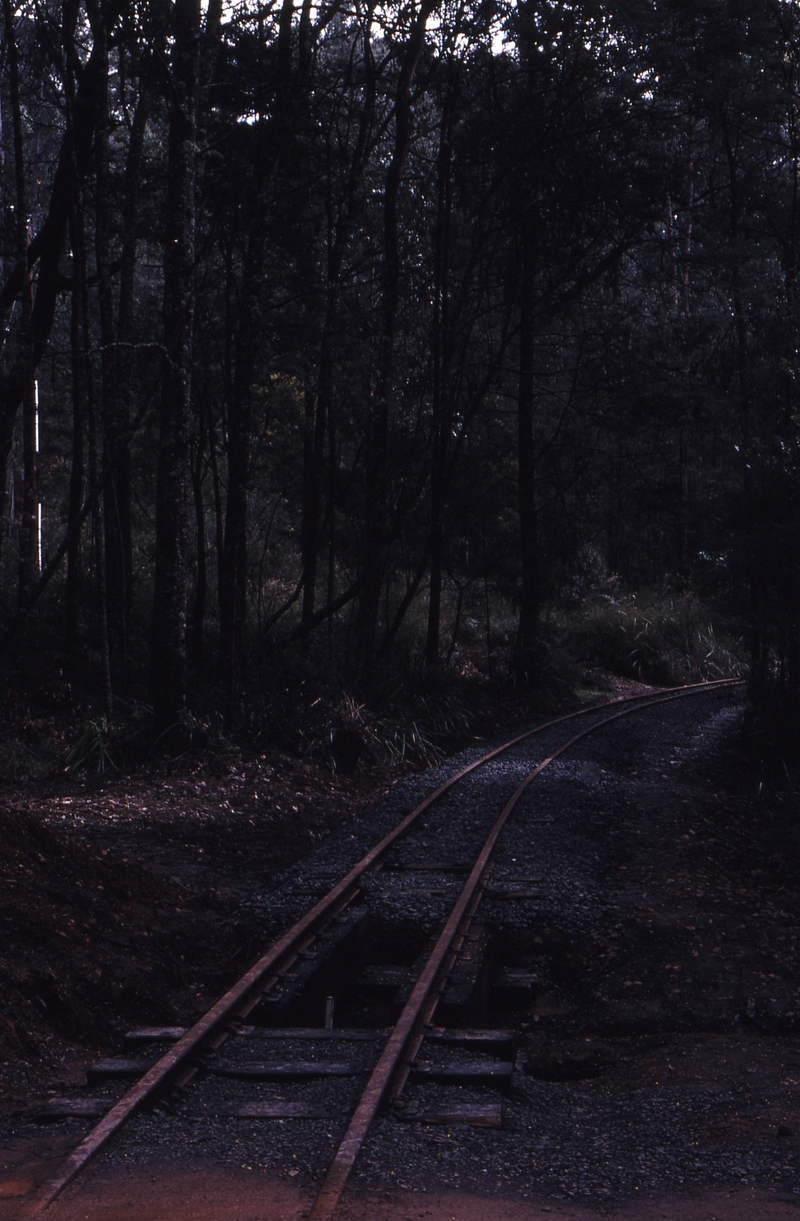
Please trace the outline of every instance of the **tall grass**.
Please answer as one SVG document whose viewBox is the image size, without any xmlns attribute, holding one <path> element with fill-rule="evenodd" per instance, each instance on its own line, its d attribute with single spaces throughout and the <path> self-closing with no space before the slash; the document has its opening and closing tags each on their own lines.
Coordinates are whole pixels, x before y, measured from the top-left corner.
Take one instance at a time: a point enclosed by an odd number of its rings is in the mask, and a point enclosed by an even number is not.
<svg viewBox="0 0 800 1221">
<path fill-rule="evenodd" d="M 742 641 L 726 631 L 718 632 L 707 606 L 691 593 L 681 594 L 644 593 L 639 595 L 594 594 L 587 599 L 579 611 L 572 612 L 554 624 L 554 635 L 561 652 L 574 663 L 586 669 L 601 669 L 629 679 L 669 685 L 700 680 L 741 676 L 745 651 Z"/>
</svg>

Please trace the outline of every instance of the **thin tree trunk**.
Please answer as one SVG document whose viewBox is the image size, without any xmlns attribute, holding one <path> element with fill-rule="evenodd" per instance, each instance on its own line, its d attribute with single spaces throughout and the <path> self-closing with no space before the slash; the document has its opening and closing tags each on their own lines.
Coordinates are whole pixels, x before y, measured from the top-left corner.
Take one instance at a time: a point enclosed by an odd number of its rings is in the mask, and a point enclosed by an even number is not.
<svg viewBox="0 0 800 1221">
<path fill-rule="evenodd" d="M 384 195 L 383 325 L 378 364 L 377 384 L 369 420 L 365 484 L 365 511 L 362 560 L 362 589 L 359 607 L 358 641 L 362 667 L 368 671 L 372 664 L 389 535 L 388 459 L 390 402 L 393 386 L 395 338 L 400 297 L 400 260 L 398 206 L 403 172 L 411 144 L 412 131 L 411 86 L 425 40 L 427 21 L 436 6 L 436 0 L 422 0 L 401 60 L 395 96 L 395 137 L 393 153 L 387 170 Z"/>
<path fill-rule="evenodd" d="M 84 397 L 89 440 L 89 478 L 91 487 L 99 491 L 101 484 L 98 455 L 99 443 L 98 433 L 99 423 L 95 400 L 93 374 L 90 355 L 91 343 L 91 329 L 86 266 L 86 243 L 83 198 L 76 179 L 76 192 L 72 227 L 73 251 L 73 279 L 78 302 L 79 323 L 77 360 L 81 367 L 80 390 Z M 97 644 L 100 651 L 104 710 L 110 718 L 113 712 L 113 693 L 109 644 L 103 501 L 101 496 L 96 496 L 92 510 L 95 567 L 97 583 Z"/>
<path fill-rule="evenodd" d="M 186 481 L 188 476 L 194 301 L 196 130 L 196 111 L 199 74 L 200 0 L 176 0 L 173 11 L 172 88 L 169 93 L 168 173 L 164 267 L 164 337 L 166 353 L 159 411 L 159 446 L 156 503 L 155 579 L 151 659 L 150 691 L 157 727 L 162 733 L 177 723 L 186 700 L 186 565 L 187 513 Z"/>
<path fill-rule="evenodd" d="M 322 544 L 320 531 L 321 497 L 324 476 L 326 439 L 329 444 L 328 483 L 330 533 L 328 564 L 328 601 L 333 601 L 334 533 L 335 455 L 333 415 L 335 374 L 335 330 L 340 301 L 342 269 L 346 247 L 351 235 L 358 202 L 358 188 L 367 165 L 375 105 L 375 71 L 368 18 L 364 24 L 364 98 L 359 128 L 349 172 L 344 205 L 338 222 L 329 214 L 329 230 L 335 234 L 328 247 L 326 302 L 319 353 L 316 396 L 308 395 L 306 402 L 302 532 L 304 569 L 302 619 L 304 641 L 308 638 L 309 625 L 314 615 L 319 551 Z M 333 622 L 329 619 L 329 646 L 332 640 Z"/>
<path fill-rule="evenodd" d="M 195 516 L 197 565 L 192 624 L 192 663 L 196 675 L 201 674 L 204 652 L 204 629 L 207 592 L 207 548 L 203 486 L 204 446 L 206 431 L 201 421 L 192 469 L 192 480 Z"/>
<path fill-rule="evenodd" d="M 690 125 L 690 139 L 687 174 L 686 205 L 681 254 L 681 282 L 680 309 L 684 322 L 682 339 L 684 347 L 683 357 L 684 371 L 687 381 L 690 372 L 691 352 L 689 341 L 689 321 L 691 314 L 691 268 L 694 210 L 694 158 L 693 137 L 696 124 L 693 119 Z M 690 458 L 691 416 L 685 413 L 680 419 L 678 440 L 679 456 L 679 513 L 678 568 L 680 588 L 685 589 L 689 586 L 691 573 L 690 550 Z"/>
<path fill-rule="evenodd" d="M 209 458 L 211 471 L 214 505 L 214 541 L 217 560 L 217 600 L 219 605 L 221 601 L 221 567 L 224 542 L 224 516 L 222 502 L 221 482 L 218 463 L 215 427 L 209 419 L 208 428 Z"/>
<path fill-rule="evenodd" d="M 38 480 L 36 442 L 36 396 L 32 372 L 23 380 L 22 393 L 22 499 L 19 536 L 18 603 L 21 608 L 26 604 L 38 569 Z M 16 188 L 15 219 L 16 256 L 18 264 L 26 265 L 29 240 L 28 203 L 24 151 L 20 94 L 19 55 L 10 0 L 3 0 L 6 45 L 9 63 L 9 89 L 12 115 Z M 31 322 L 33 308 L 32 275 L 28 269 L 24 278 L 21 295 L 21 353 L 23 362 L 30 366 Z M 1 468 L 5 472 L 5 460 Z"/>
<path fill-rule="evenodd" d="M 34 379 L 27 379 L 22 405 L 22 446 L 23 456 L 22 479 L 22 500 L 19 536 L 19 569 L 18 602 L 21 607 L 25 605 L 38 572 L 38 525 L 39 505 L 36 436 L 36 388 Z"/>
<path fill-rule="evenodd" d="M 97 515 L 99 547 L 101 533 L 103 546 L 102 567 L 107 600 L 109 644 L 116 667 L 126 654 L 128 637 L 127 608 L 129 581 L 130 523 L 129 489 L 124 486 L 129 470 L 127 459 L 127 437 L 129 422 L 126 403 L 121 401 L 121 384 L 111 265 L 111 246 L 112 232 L 109 145 L 108 44 L 102 10 L 93 10 L 92 29 L 97 56 L 105 66 L 105 87 L 99 101 L 95 137 L 95 254 L 97 271 L 101 352 L 101 404 L 100 417 L 106 475 L 101 516 Z"/>
<path fill-rule="evenodd" d="M 65 143 L 67 149 L 72 193 L 68 226 L 72 251 L 72 279 L 70 328 L 73 413 L 72 460 L 68 505 L 67 543 L 67 637 L 74 646 L 77 642 L 79 627 L 82 577 L 81 553 L 82 509 L 84 481 L 84 455 L 88 389 L 88 359 L 86 325 L 87 311 L 84 219 L 80 191 L 80 177 L 75 139 L 75 109 L 76 99 L 74 42 L 65 36 L 66 64 L 65 87 L 67 129 Z"/>
<path fill-rule="evenodd" d="M 122 243 L 120 263 L 120 282 L 116 328 L 117 341 L 115 365 L 118 379 L 114 404 L 114 417 L 106 420 L 106 449 L 109 472 L 106 483 L 106 546 L 110 591 L 110 612 L 123 661 L 128 651 L 133 596 L 132 491 L 130 444 L 130 428 L 134 405 L 136 360 L 133 347 L 136 297 L 136 269 L 144 139 L 152 104 L 152 87 L 148 68 L 140 81 L 140 91 L 132 122 L 125 169 L 122 211 Z"/>
<path fill-rule="evenodd" d="M 308 641 L 308 627 L 314 615 L 318 559 L 320 543 L 320 507 L 324 468 L 324 459 L 328 409 L 331 397 L 332 381 L 331 357 L 323 345 L 323 359 L 326 367 L 320 369 L 319 391 L 315 396 L 310 390 L 306 390 L 305 411 L 303 495 L 302 516 L 302 546 L 304 565 L 302 619 L 304 643 Z"/>
<path fill-rule="evenodd" d="M 141 109 L 146 113 L 146 106 L 137 105 L 129 145 L 123 201 L 124 225 L 134 231 L 123 233 L 122 292 L 116 317 L 112 282 L 111 247 L 113 226 L 109 128 L 108 35 L 103 8 L 91 7 L 94 46 L 99 60 L 105 64 L 105 82 L 98 104 L 95 144 L 96 185 L 94 198 L 96 223 L 95 250 L 97 272 L 101 347 L 101 413 L 104 465 L 107 472 L 103 498 L 104 556 L 107 579 L 110 642 L 115 663 L 119 665 L 127 654 L 132 573 L 130 486 L 130 461 L 127 445 L 129 430 L 132 362 L 128 351 L 124 360 L 118 344 L 123 323 L 126 327 L 125 339 L 129 341 L 132 318 L 132 266 L 135 261 L 136 193 L 139 187 L 133 180 L 133 171 L 140 171 L 143 128 Z"/>
<path fill-rule="evenodd" d="M 252 404 L 251 400 L 261 331 L 260 299 L 266 238 L 266 221 L 263 195 L 267 174 L 267 155 L 264 115 L 259 112 L 257 130 L 257 164 L 251 191 L 252 197 L 234 349 L 234 374 L 227 406 L 227 496 L 223 534 L 218 559 L 218 592 L 220 619 L 218 678 L 231 715 L 234 711 L 236 685 L 239 677 L 241 645 L 246 615 L 247 525 Z M 284 0 L 280 22 L 278 57 L 279 92 L 278 109 L 283 109 L 289 82 L 286 57 L 290 55 L 292 0 Z"/>
<path fill-rule="evenodd" d="M 449 253 L 452 200 L 451 155 L 451 99 L 448 95 L 442 114 L 438 163 L 437 218 L 434 248 L 434 310 L 432 340 L 433 378 L 433 440 L 431 475 L 430 570 L 428 619 L 424 661 L 429 670 L 436 666 L 439 656 L 442 580 L 444 557 L 444 518 L 450 439 L 452 424 L 452 398 L 449 385 Z"/>
<path fill-rule="evenodd" d="M 257 216 L 248 243 L 237 340 L 233 394 L 228 406 L 227 451 L 228 484 L 223 544 L 220 556 L 219 603 L 220 609 L 219 680 L 231 710 L 239 671 L 239 658 L 245 606 L 247 548 L 247 522 L 251 420 L 251 396 L 258 347 L 259 323 L 259 302 L 265 237 L 262 220 Z"/>
<path fill-rule="evenodd" d="M 540 564 L 536 495 L 536 483 L 534 429 L 534 378 L 533 374 L 534 330 L 531 273 L 523 257 L 520 314 L 518 405 L 518 500 L 521 571 L 519 593 L 520 608 L 515 661 L 515 676 L 517 684 L 524 687 L 535 685 L 539 675 L 540 655 L 539 623 L 541 603 Z"/>
<path fill-rule="evenodd" d="M 678 440 L 679 456 L 679 531 L 678 546 L 679 580 L 681 589 L 685 589 L 689 586 L 690 574 L 690 549 L 689 545 L 690 511 L 690 439 L 691 417 L 684 416 L 680 419 Z"/>
<path fill-rule="evenodd" d="M 328 413 L 328 507 L 330 523 L 329 528 L 327 576 L 327 600 L 330 605 L 334 600 L 336 581 L 336 546 L 337 542 L 336 521 L 338 481 L 338 462 L 337 457 L 335 419 L 332 408 Z M 333 657 L 333 618 L 328 620 L 328 637 L 327 641 L 329 662 Z"/>
<path fill-rule="evenodd" d="M 71 364 L 73 411 L 72 446 L 67 525 L 69 542 L 67 552 L 66 609 L 68 639 L 73 646 L 77 641 L 79 626 L 81 587 L 81 535 L 79 523 L 83 501 L 84 459 L 85 396 L 80 294 L 78 284 L 76 251 L 81 247 L 74 217 L 71 226 L 71 242 L 73 253 L 73 281 L 71 297 Z"/>
</svg>

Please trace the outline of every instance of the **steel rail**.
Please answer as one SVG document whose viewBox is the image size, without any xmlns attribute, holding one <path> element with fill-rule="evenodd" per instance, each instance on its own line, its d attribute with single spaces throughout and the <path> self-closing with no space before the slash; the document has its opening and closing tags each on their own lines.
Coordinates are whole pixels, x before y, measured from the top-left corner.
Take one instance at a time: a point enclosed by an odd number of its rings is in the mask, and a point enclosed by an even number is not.
<svg viewBox="0 0 800 1221">
<path fill-rule="evenodd" d="M 683 690 L 652 699 L 644 708 L 628 707 L 607 717 L 582 731 L 563 744 L 525 776 L 505 805 L 490 832 L 459 896 L 398 1020 L 387 1041 L 356 1108 L 308 1217 L 308 1221 L 332 1221 L 352 1169 L 392 1078 L 398 1070 L 402 1071 L 409 1058 L 409 1045 L 419 1038 L 429 999 L 443 976 L 443 968 L 465 916 L 475 909 L 496 842 L 508 819 L 528 787 L 548 766 L 581 740 L 622 718 L 695 693 Z"/>
<path fill-rule="evenodd" d="M 278 970 L 303 939 L 317 930 L 324 920 L 349 903 L 356 894 L 361 876 L 376 867 L 387 851 L 435 801 L 463 778 L 517 745 L 560 724 L 622 704 L 630 711 L 629 705 L 659 703 L 685 695 L 723 689 L 743 684 L 743 679 L 723 679 L 671 688 L 667 695 L 652 693 L 614 699 L 553 718 L 508 740 L 460 769 L 435 789 L 388 833 L 324 896 L 261 957 L 123 1096 L 92 1129 L 60 1165 L 57 1174 L 39 1187 L 25 1210 L 26 1217 L 38 1217 L 122 1127 L 225 1022 L 234 1019 L 253 1007 L 247 1003 L 263 982 Z"/>
</svg>

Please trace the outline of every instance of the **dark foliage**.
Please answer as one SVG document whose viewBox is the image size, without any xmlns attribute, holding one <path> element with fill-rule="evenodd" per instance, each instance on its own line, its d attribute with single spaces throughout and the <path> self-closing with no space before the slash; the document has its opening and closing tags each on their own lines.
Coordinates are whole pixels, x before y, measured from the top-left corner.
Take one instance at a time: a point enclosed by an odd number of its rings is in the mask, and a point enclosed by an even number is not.
<svg viewBox="0 0 800 1221">
<path fill-rule="evenodd" d="M 32 10 L 3 8 L 0 311 L 6 329 L 0 364 L 0 642 L 8 693 L 58 688 L 86 724 L 73 749 L 97 767 L 131 708 L 152 710 L 151 738 L 179 750 L 223 732 L 300 739 L 307 721 L 346 771 L 370 745 L 370 715 L 405 726 L 420 758 L 438 749 L 440 713 L 410 708 L 445 671 L 465 682 L 509 681 L 519 691 L 556 691 L 560 641 L 576 665 L 661 681 L 720 669 L 718 639 L 687 639 L 680 616 L 658 632 L 598 613 L 598 591 L 657 590 L 663 606 L 694 594 L 721 611 L 725 629 L 749 641 L 755 735 L 793 768 L 800 703 L 797 455 L 800 31 L 792 4 L 460 4 L 346 11 L 339 5 L 224 8 L 218 3 L 56 5 L 50 0 Z M 361 725 L 342 718 L 344 692 L 364 711 Z"/>
</svg>

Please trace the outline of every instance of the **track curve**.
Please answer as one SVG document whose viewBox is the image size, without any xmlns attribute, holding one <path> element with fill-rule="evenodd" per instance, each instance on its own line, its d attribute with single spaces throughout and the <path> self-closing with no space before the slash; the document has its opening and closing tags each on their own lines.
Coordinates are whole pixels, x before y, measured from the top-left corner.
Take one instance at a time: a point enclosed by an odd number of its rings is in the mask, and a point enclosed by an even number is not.
<svg viewBox="0 0 800 1221">
<path fill-rule="evenodd" d="M 188 1063 L 201 1046 L 219 1046 L 227 1036 L 230 1022 L 241 1021 L 260 999 L 266 983 L 298 953 L 324 922 L 347 908 L 358 892 L 360 879 L 378 867 L 389 848 L 408 831 L 427 808 L 462 779 L 520 743 L 559 725 L 593 715 L 600 718 L 564 743 L 525 777 L 497 820 L 448 919 L 443 933 L 413 993 L 414 1009 L 403 1012 L 365 1092 L 370 1099 L 359 1106 L 311 1215 L 314 1221 L 332 1217 L 363 1138 L 393 1076 L 413 1039 L 427 1000 L 440 974 L 462 920 L 479 901 L 482 882 L 494 844 L 522 793 L 545 768 L 578 741 L 624 716 L 688 696 L 739 685 L 741 680 L 721 680 L 611 701 L 552 719 L 510 739 L 458 770 L 424 799 L 348 871 L 343 878 L 267 951 L 233 987 L 145 1073 L 78 1145 L 51 1180 L 43 1185 L 31 1202 L 26 1215 L 39 1216 L 144 1103 L 167 1084 L 174 1084 L 180 1071 L 187 1081 L 194 1071 Z M 357 1117 L 360 1136 L 352 1129 Z"/>
</svg>

